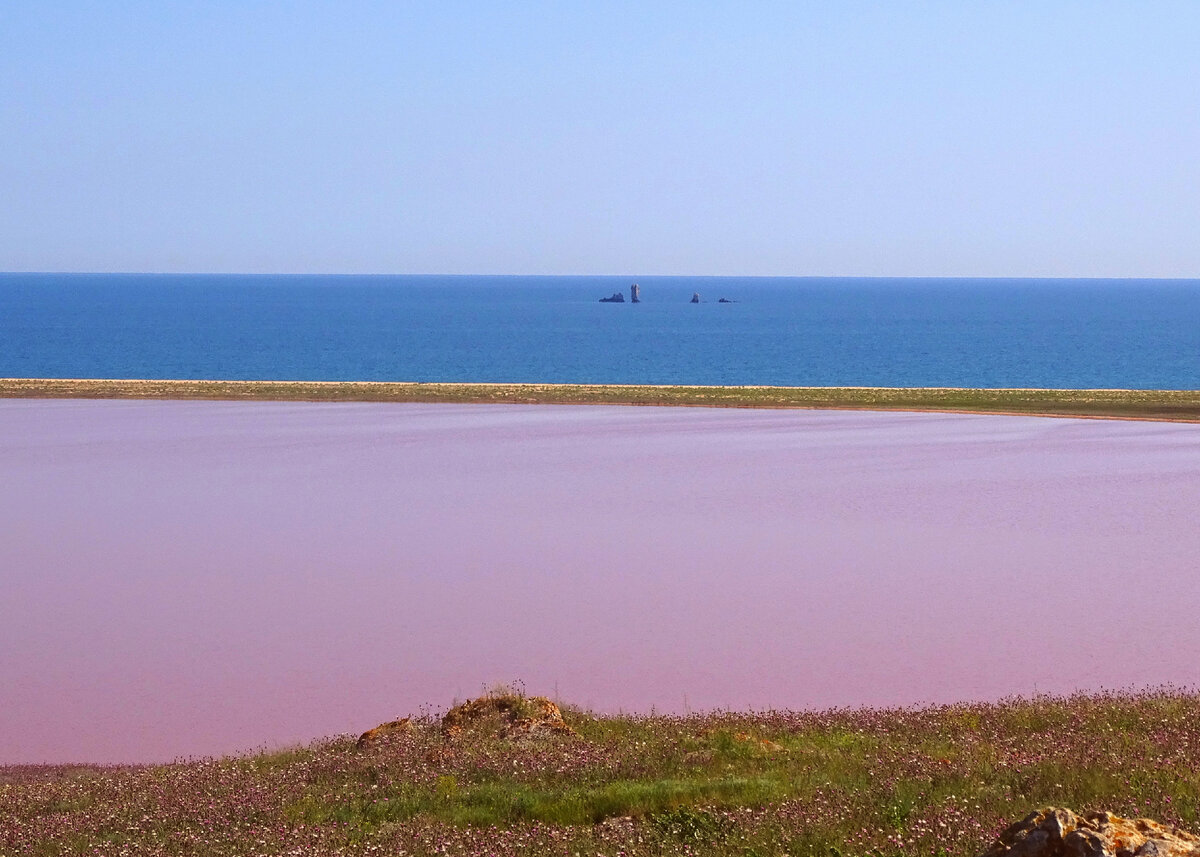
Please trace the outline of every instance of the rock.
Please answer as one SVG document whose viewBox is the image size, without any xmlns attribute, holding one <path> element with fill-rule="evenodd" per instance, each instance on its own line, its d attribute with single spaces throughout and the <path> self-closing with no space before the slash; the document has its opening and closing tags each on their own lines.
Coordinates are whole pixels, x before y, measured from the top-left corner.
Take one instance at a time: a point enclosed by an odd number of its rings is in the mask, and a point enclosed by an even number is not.
<svg viewBox="0 0 1200 857">
<path fill-rule="evenodd" d="M 1069 809 L 1048 807 L 1033 812 L 1023 820 L 1012 825 L 979 857 L 1200 857 L 1200 837 L 1148 819 L 1126 819 L 1103 811 L 1078 815 Z"/>
<path fill-rule="evenodd" d="M 625 302 L 624 294 L 621 292 L 615 292 L 610 297 L 598 299 L 601 301 L 599 302 L 621 303 Z"/>
<path fill-rule="evenodd" d="M 729 304 L 727 303 L 732 303 L 737 302 L 724 297 L 721 297 L 718 301 L 718 303 Z"/>
<path fill-rule="evenodd" d="M 415 727 L 411 722 L 411 718 L 406 718 L 382 724 L 362 734 L 355 745 L 359 749 L 363 749 L 381 742 L 398 734 L 407 734 L 415 731 Z"/>
<path fill-rule="evenodd" d="M 700 296 L 698 292 L 695 292 L 691 298 L 690 303 L 696 304 L 700 303 Z"/>
<path fill-rule="evenodd" d="M 455 739 L 471 728 L 493 731 L 506 738 L 521 737 L 543 737 L 555 734 L 577 736 L 576 731 L 564 722 L 560 709 L 555 703 L 545 697 L 526 697 L 513 693 L 487 695 L 452 708 L 442 719 L 442 730 L 448 738 Z"/>
<path fill-rule="evenodd" d="M 640 286 L 636 283 L 631 285 L 630 290 L 632 303 L 640 303 Z"/>
</svg>

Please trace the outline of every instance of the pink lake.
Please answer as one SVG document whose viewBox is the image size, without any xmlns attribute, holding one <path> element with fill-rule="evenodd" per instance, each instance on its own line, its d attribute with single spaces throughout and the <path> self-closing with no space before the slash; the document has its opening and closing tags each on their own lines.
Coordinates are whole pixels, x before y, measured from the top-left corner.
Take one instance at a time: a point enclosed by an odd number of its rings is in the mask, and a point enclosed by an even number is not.
<svg viewBox="0 0 1200 857">
<path fill-rule="evenodd" d="M 1200 425 L 960 415 L 589 407 L 3 400 L 0 411 L 0 763 L 154 761 L 275 746 L 364 729 L 425 707 L 442 709 L 495 683 L 522 679 L 527 690 L 609 712 L 887 705 L 1200 682 Z"/>
</svg>

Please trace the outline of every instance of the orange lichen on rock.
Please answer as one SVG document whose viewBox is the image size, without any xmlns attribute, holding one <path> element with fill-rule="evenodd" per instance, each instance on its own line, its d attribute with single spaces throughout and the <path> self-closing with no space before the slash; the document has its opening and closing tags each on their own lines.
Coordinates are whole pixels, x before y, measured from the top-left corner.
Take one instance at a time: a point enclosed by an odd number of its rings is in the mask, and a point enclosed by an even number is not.
<svg viewBox="0 0 1200 857">
<path fill-rule="evenodd" d="M 555 734 L 577 736 L 577 732 L 564 722 L 560 708 L 555 703 L 545 697 L 527 697 L 517 694 L 502 693 L 488 695 L 465 702 L 453 708 L 443 717 L 442 728 L 445 735 L 453 739 L 474 728 L 495 729 L 503 737 L 540 737 Z"/>
<path fill-rule="evenodd" d="M 999 838 L 981 857 L 1200 857 L 1200 837 L 1148 819 L 1128 819 L 1105 812 L 1095 812 L 1079 815 L 1068 809 L 1050 807 L 1038 810 L 1006 829 Z"/>
<path fill-rule="evenodd" d="M 371 746 L 395 735 L 410 733 L 416 730 L 409 717 L 382 724 L 362 734 L 356 742 L 356 748 L 361 749 Z"/>
</svg>

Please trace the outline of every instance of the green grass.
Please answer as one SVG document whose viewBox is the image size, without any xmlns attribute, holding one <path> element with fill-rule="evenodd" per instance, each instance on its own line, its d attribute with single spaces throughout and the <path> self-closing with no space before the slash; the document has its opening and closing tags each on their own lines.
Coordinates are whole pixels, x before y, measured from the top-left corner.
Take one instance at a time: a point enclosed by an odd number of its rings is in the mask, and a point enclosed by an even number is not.
<svg viewBox="0 0 1200 857">
<path fill-rule="evenodd" d="M 684 717 L 598 717 L 573 709 L 564 715 L 580 735 L 511 740 L 481 731 L 450 741 L 432 721 L 366 750 L 344 737 L 268 754 L 137 768 L 38 767 L 0 768 L 0 854 L 414 854 L 636 854 L 805 855 L 812 857 L 913 857 L 930 854 L 965 857 L 981 852 L 1004 826 L 1045 804 L 1155 818 L 1194 830 L 1200 814 L 1200 696 L 1170 689 L 1136 694 L 1111 694 L 913 709 L 816 712 L 714 713 Z"/>
<path fill-rule="evenodd" d="M 0 398 L 107 398 L 290 401 L 334 401 L 641 405 L 764 408 L 797 408 L 953 411 L 1200 421 L 1200 390 L 1077 390 L 1007 389 L 658 386 L 543 384 L 468 384 L 347 382 L 0 379 Z"/>
</svg>

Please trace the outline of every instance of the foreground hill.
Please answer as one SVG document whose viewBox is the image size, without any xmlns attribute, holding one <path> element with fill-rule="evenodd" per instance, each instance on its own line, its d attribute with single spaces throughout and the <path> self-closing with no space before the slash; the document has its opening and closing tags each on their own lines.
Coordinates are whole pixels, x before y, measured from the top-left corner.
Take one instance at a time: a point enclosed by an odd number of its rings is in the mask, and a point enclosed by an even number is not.
<svg viewBox="0 0 1200 857">
<path fill-rule="evenodd" d="M 961 855 L 979 854 L 1008 824 L 1034 808 L 1050 804 L 1154 818 L 1195 831 L 1200 810 L 1200 695 L 1170 690 L 908 709 L 598 717 L 504 691 L 449 711 L 444 719 L 399 720 L 363 738 L 337 737 L 282 752 L 145 767 L 33 766 L 0 768 L 0 853 L 7 855 L 108 854 L 258 855 L 263 854 L 634 854 Z"/>
</svg>

